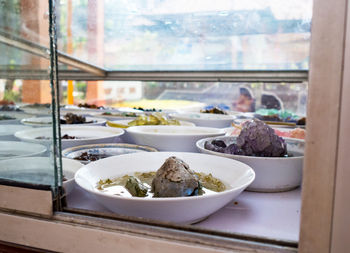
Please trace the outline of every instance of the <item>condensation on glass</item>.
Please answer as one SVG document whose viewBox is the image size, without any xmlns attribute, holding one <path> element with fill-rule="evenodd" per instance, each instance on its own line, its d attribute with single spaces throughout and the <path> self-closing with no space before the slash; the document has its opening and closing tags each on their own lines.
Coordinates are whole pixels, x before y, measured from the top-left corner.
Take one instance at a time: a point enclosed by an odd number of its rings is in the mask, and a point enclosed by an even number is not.
<svg viewBox="0 0 350 253">
<path fill-rule="evenodd" d="M 50 49 L 49 22 L 49 1 L 25 0 L 15 0 L 11 1 L 0 1 L 0 120 L 0 181 L 8 183 L 29 183 L 33 185 L 44 185 L 57 186 L 58 181 L 55 171 L 53 149 L 53 137 L 50 74 Z M 20 78 L 25 74 L 33 77 L 29 79 Z M 40 78 L 35 78 L 36 73 L 40 73 Z M 39 121 L 34 119 L 43 119 Z"/>
</svg>

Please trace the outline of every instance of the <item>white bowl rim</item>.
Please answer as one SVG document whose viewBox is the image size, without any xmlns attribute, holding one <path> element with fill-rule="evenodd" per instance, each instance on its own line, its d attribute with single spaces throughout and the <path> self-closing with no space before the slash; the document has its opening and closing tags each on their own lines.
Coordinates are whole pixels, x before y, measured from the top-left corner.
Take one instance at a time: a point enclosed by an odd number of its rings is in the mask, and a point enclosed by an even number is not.
<svg viewBox="0 0 350 253">
<path fill-rule="evenodd" d="M 71 147 L 65 149 L 61 151 L 62 156 L 64 156 L 69 153 L 77 151 L 84 150 L 92 149 L 105 148 L 102 146 L 113 146 L 116 148 L 133 148 L 143 150 L 147 150 L 150 152 L 158 152 L 158 150 L 156 148 L 144 145 L 140 145 L 127 143 L 101 143 L 97 144 L 90 144 L 82 145 Z"/>
<path fill-rule="evenodd" d="M 68 125 L 66 126 L 61 126 L 61 129 L 68 129 L 68 131 L 71 127 L 73 129 L 77 128 L 101 130 L 110 131 L 111 133 L 110 135 L 99 137 L 79 139 L 61 139 L 61 141 L 68 142 L 66 143 L 72 142 L 90 140 L 97 140 L 102 138 L 106 138 L 114 136 L 119 136 L 123 135 L 125 131 L 123 129 L 119 128 L 110 128 L 103 126 L 84 126 L 76 125 L 74 126 Z M 25 130 L 15 132 L 15 137 L 25 140 L 31 141 L 35 141 L 39 143 L 47 141 L 52 141 L 52 139 L 46 140 L 41 140 L 33 138 L 30 138 L 26 136 L 20 136 L 22 135 L 29 132 L 39 132 L 48 131 L 52 130 L 52 127 L 43 127 L 39 128 L 36 128 Z M 115 133 L 111 132 L 115 131 Z"/>
<path fill-rule="evenodd" d="M 221 135 L 225 134 L 224 130 L 220 128 L 209 127 L 193 126 L 186 126 L 164 125 L 146 125 L 144 126 L 134 126 L 126 128 L 126 132 L 134 134 L 144 135 L 159 136 L 198 136 L 217 135 Z M 171 129 L 178 129 L 183 128 L 181 129 L 195 130 L 197 129 L 198 131 L 203 130 L 208 130 L 208 132 L 197 132 L 199 133 L 193 132 L 177 132 L 173 133 L 165 132 L 155 132 L 137 131 L 140 129 L 148 129 L 152 129 L 166 128 Z"/>
<path fill-rule="evenodd" d="M 99 195 L 105 197 L 107 196 L 113 199 L 116 199 L 141 202 L 163 202 L 186 201 L 192 201 L 195 199 L 200 199 L 204 198 L 209 199 L 215 198 L 219 196 L 230 194 L 240 188 L 244 189 L 250 185 L 255 179 L 255 173 L 253 169 L 248 165 L 242 162 L 231 159 L 233 161 L 246 168 L 247 169 L 246 173 L 251 173 L 251 178 L 245 184 L 219 192 L 215 194 L 205 195 L 192 196 L 188 197 L 161 197 L 153 198 L 131 197 L 126 197 L 114 195 L 108 195 L 102 192 L 91 190 L 80 184 L 78 176 L 85 170 L 87 170 L 90 168 L 85 168 L 93 166 L 101 160 L 96 161 L 96 162 L 85 165 L 78 170 L 75 174 L 74 178 L 76 183 L 82 188 L 90 193 Z M 183 154 L 183 153 L 195 155 L 201 155 L 208 156 L 208 154 L 195 153 L 187 152 L 157 152 L 157 154 L 163 154 L 167 153 L 170 155 Z M 116 157 L 127 156 L 132 156 L 140 153 L 133 153 L 129 154 L 124 154 L 119 156 L 109 157 L 102 160 L 106 161 L 106 159 L 112 160 L 110 159 L 116 159 Z M 214 156 L 215 158 L 224 159 L 229 159 L 224 157 Z"/>
<path fill-rule="evenodd" d="M 40 119 L 45 119 L 49 120 L 53 118 L 50 116 L 45 116 L 43 117 L 33 117 L 21 119 L 20 121 L 23 125 L 32 126 L 45 126 L 52 125 L 52 122 L 40 122 Z M 100 117 L 95 117 L 85 116 L 86 120 L 95 120 L 96 122 L 83 123 L 79 124 L 60 124 L 66 126 L 76 125 L 80 125 L 80 126 L 84 125 L 102 124 L 106 122 L 107 120 Z"/>
<path fill-rule="evenodd" d="M 218 114 L 210 113 L 192 112 L 180 112 L 176 113 L 172 113 L 168 115 L 171 117 L 172 117 L 180 119 L 191 120 L 216 121 L 222 121 L 233 120 L 237 117 L 235 115 L 229 114 Z M 202 117 L 197 118 L 193 118 L 189 116 L 191 115 L 206 116 L 206 118 L 200 118 Z"/>
<path fill-rule="evenodd" d="M 130 118 L 130 117 L 127 119 L 117 119 L 111 120 L 108 122 L 117 123 L 122 123 L 126 124 L 138 118 L 136 117 L 133 119 Z M 172 125 L 170 124 L 166 126 L 195 126 L 195 123 L 189 121 L 185 121 L 181 120 L 179 121 L 180 125 Z M 161 126 L 159 125 L 136 125 L 139 126 Z M 185 125 L 181 124 L 184 123 L 185 123 Z M 129 127 L 131 127 L 130 125 Z"/>
<path fill-rule="evenodd" d="M 225 153 L 218 152 L 210 150 L 204 148 L 204 145 L 205 141 L 210 141 L 216 139 L 225 139 L 234 138 L 238 136 L 219 136 L 217 137 L 210 137 L 201 139 L 196 142 L 196 145 L 199 150 L 203 150 L 208 151 L 213 153 L 213 155 L 220 154 L 219 156 L 221 156 L 229 158 L 232 156 L 232 158 L 250 159 L 255 160 L 275 160 L 286 159 L 290 160 L 297 159 L 303 159 L 304 155 L 288 157 L 263 157 L 253 156 L 237 155 Z M 304 143 L 306 141 L 293 138 L 283 138 L 287 141 L 289 141 Z M 203 144 L 202 146 L 199 144 Z"/>
</svg>

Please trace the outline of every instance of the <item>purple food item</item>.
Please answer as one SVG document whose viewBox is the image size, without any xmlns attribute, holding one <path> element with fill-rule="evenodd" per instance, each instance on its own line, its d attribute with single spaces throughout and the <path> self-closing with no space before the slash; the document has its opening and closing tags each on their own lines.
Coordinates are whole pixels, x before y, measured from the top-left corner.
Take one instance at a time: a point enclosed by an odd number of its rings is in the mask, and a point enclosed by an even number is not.
<svg viewBox="0 0 350 253">
<path fill-rule="evenodd" d="M 244 122 L 241 132 L 237 138 L 236 144 L 244 151 L 245 155 L 250 156 L 273 157 L 281 157 L 287 155 L 287 146 L 283 138 L 279 137 L 270 126 L 261 121 L 257 119 L 252 119 L 254 120 Z"/>
<path fill-rule="evenodd" d="M 212 142 L 206 141 L 204 144 L 204 148 L 210 150 L 217 152 L 219 152 L 224 153 L 225 151 L 225 147 L 220 146 L 216 145 L 215 141 L 217 140 L 213 140 Z M 225 145 L 226 147 L 226 144 Z"/>
<path fill-rule="evenodd" d="M 228 145 L 225 143 L 228 147 L 223 147 L 222 143 L 217 140 L 213 140 L 211 143 L 207 141 L 204 146 L 207 149 L 218 152 L 231 154 L 238 155 L 255 156 L 262 157 L 282 157 L 287 155 L 287 146 L 283 138 L 278 136 L 272 128 L 263 122 L 257 119 L 250 120 L 252 121 L 247 121 L 243 124 L 242 129 L 239 135 L 236 140 L 236 143 L 232 143 Z"/>
</svg>

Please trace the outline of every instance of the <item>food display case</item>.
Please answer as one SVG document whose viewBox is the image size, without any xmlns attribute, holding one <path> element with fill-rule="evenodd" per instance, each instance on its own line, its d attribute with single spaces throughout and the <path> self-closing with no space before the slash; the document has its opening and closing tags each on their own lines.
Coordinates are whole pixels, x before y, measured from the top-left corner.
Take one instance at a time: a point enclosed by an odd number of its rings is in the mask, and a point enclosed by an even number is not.
<svg viewBox="0 0 350 253">
<path fill-rule="evenodd" d="M 21 247 L 62 252 L 111 251 L 174 252 L 179 250 L 201 252 L 243 251 L 250 252 L 337 252 L 347 245 L 342 239 L 348 221 L 343 215 L 350 208 L 342 202 L 344 198 L 347 156 L 341 147 L 347 146 L 346 132 L 347 92 L 349 53 L 346 44 L 350 27 L 344 1 L 324 12 L 327 2 L 297 1 L 220 1 L 214 6 L 208 1 L 125 1 L 19 0 L 1 2 L 0 17 L 0 209 L 0 225 L 9 229 L 0 232 L 0 250 Z M 322 15 L 328 15 L 335 21 L 326 24 Z M 321 120 L 319 115 L 329 116 L 329 121 Z M 334 17 L 333 12 L 343 13 Z"/>
</svg>

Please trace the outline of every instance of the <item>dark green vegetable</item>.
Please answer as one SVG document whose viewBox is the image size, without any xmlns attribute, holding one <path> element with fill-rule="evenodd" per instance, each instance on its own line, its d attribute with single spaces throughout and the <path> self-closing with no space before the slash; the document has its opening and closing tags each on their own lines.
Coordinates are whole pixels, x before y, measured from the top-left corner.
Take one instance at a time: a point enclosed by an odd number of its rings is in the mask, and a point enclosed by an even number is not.
<svg viewBox="0 0 350 253">
<path fill-rule="evenodd" d="M 147 196 L 148 188 L 148 187 L 143 184 L 138 178 L 131 176 L 130 176 L 126 182 L 125 187 L 129 192 L 132 196 L 139 197 L 143 197 Z"/>
</svg>

